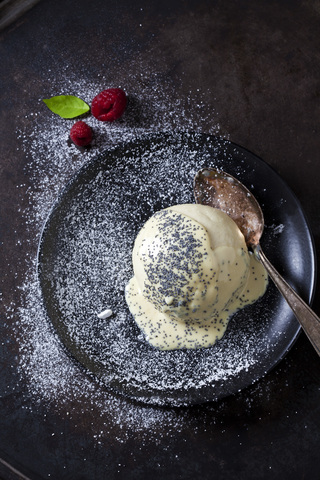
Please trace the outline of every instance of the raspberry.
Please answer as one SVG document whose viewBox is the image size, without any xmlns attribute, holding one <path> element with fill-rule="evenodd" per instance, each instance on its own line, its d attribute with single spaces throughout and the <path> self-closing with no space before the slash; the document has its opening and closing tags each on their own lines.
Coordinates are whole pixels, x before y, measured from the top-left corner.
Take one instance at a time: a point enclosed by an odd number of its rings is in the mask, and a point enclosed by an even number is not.
<svg viewBox="0 0 320 480">
<path fill-rule="evenodd" d="M 95 118 L 101 121 L 107 121 L 111 122 L 119 118 L 123 113 L 126 107 L 127 103 L 127 98 L 125 92 L 119 88 L 110 88 L 105 90 L 100 93 L 92 100 L 91 111 Z"/>
<path fill-rule="evenodd" d="M 73 142 L 78 146 L 86 146 L 90 144 L 92 140 L 93 135 L 92 130 L 86 123 L 82 121 L 77 121 L 72 127 L 70 131 L 70 137 Z"/>
</svg>

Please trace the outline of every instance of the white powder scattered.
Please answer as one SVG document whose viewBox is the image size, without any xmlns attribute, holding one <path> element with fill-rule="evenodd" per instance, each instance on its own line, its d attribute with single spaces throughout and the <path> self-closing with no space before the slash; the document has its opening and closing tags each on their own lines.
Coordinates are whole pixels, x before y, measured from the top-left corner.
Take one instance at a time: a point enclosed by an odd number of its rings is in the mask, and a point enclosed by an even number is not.
<svg viewBox="0 0 320 480">
<path fill-rule="evenodd" d="M 272 229 L 273 235 L 278 235 L 282 233 L 284 231 L 285 227 L 285 225 L 281 224 L 275 225 L 277 224 L 273 224 L 267 227 L 268 228 Z"/>
<path fill-rule="evenodd" d="M 126 433 L 122 427 L 134 425 L 135 430 L 146 433 L 151 426 L 177 430 L 185 415 L 173 409 L 159 409 L 147 406 L 143 407 L 109 393 L 75 362 L 69 356 L 48 319 L 42 300 L 37 274 L 37 247 L 44 224 L 59 193 L 66 183 L 82 165 L 104 151 L 132 140 L 147 137 L 153 133 L 179 131 L 204 131 L 211 134 L 219 134 L 219 124 L 208 132 L 207 125 L 216 123 L 206 113 L 205 102 L 198 91 L 195 102 L 191 93 L 184 107 L 168 86 L 161 83 L 161 87 L 153 84 L 131 93 L 129 85 L 123 86 L 129 95 L 129 105 L 122 119 L 107 126 L 90 116 L 85 120 L 94 130 L 94 142 L 90 149 L 81 151 L 67 140 L 72 122 L 54 115 L 42 105 L 28 116 L 25 129 L 18 130 L 17 136 L 27 160 L 26 170 L 31 187 L 18 186 L 28 195 L 29 207 L 20 212 L 25 223 L 30 250 L 28 254 L 28 266 L 23 284 L 20 288 L 21 302 L 19 306 L 7 305 L 8 314 L 15 319 L 15 334 L 19 344 L 19 368 L 22 380 L 27 386 L 29 398 L 35 403 L 44 402 L 61 414 L 76 417 L 85 408 L 94 417 L 111 418 L 120 441 L 125 439 Z M 108 194 L 110 198 L 118 192 L 116 183 L 110 183 L 111 170 L 97 175 L 92 181 L 91 190 L 92 196 L 88 195 L 87 206 L 79 216 L 76 201 L 65 220 L 70 229 L 65 233 L 69 246 L 62 251 L 55 267 L 60 271 L 54 282 L 61 311 L 70 318 L 69 332 L 75 343 L 87 337 L 90 329 L 85 321 L 79 329 L 79 316 L 83 313 L 85 320 L 108 306 L 116 314 L 110 319 L 97 321 L 105 324 L 92 343 L 84 343 L 83 347 L 89 356 L 93 355 L 94 342 L 100 337 L 104 341 L 103 335 L 113 335 L 114 341 L 109 352 L 119 363 L 124 344 L 128 347 L 119 376 L 129 366 L 128 359 L 136 354 L 126 336 L 127 320 L 120 294 L 113 298 L 115 306 L 100 294 L 116 279 L 118 292 L 122 292 L 130 274 L 131 248 L 138 217 L 129 232 L 130 221 L 126 220 L 127 235 L 123 236 L 123 222 L 118 223 L 119 232 L 112 220 L 115 216 L 112 210 L 93 211 L 91 231 L 87 230 L 87 222 L 93 207 L 101 207 L 106 200 L 104 188 L 109 188 Z M 218 361 L 209 373 L 206 352 L 198 356 L 193 379 L 187 382 L 188 374 L 180 382 L 174 374 L 166 378 L 151 369 L 136 371 L 137 359 L 133 362 L 131 371 L 126 370 L 126 378 L 139 385 L 144 380 L 156 390 L 167 385 L 174 390 L 195 388 L 194 380 L 199 373 L 198 389 L 210 379 L 227 379 L 239 372 L 244 372 L 258 360 L 259 341 L 254 334 L 254 321 L 245 327 L 247 334 L 241 339 L 230 329 L 229 344 L 222 342 L 216 357 Z M 160 165 L 160 152 L 155 150 L 156 162 L 152 167 L 157 176 L 152 177 L 144 184 L 135 172 L 128 185 L 132 200 L 127 196 L 127 207 L 134 201 L 136 191 L 141 199 L 145 193 L 145 209 L 151 211 L 160 206 L 152 204 L 158 193 L 158 184 L 162 185 L 159 202 L 169 203 L 171 193 L 182 202 L 190 198 L 190 191 L 182 192 L 179 183 L 187 183 L 197 164 L 196 152 L 186 151 L 181 143 L 180 150 L 174 151 L 178 158 L 176 167 L 164 155 Z M 78 80 L 56 83 L 52 95 L 73 94 L 90 103 L 94 96 L 109 85 L 102 79 L 99 85 Z M 105 243 L 101 243 L 105 231 L 110 237 L 110 256 L 115 238 L 121 236 L 120 248 L 110 257 L 117 262 L 109 262 Z M 155 158 L 148 152 L 140 157 L 141 165 L 147 172 Z M 183 375 L 183 352 L 177 352 L 175 356 Z M 129 156 L 124 167 L 135 170 L 135 159 Z M 99 440 L 105 432 L 98 432 L 92 427 L 93 436 Z M 169 187 L 166 193 L 163 179 L 166 174 Z M 68 276 L 63 278 L 61 267 L 68 269 Z M 71 230 L 77 234 L 72 238 L 67 236 Z M 229 363 L 225 363 L 228 353 L 232 352 Z M 188 153 L 187 169 L 182 169 Z M 88 284 L 95 285 L 95 290 L 87 288 Z M 108 332 L 110 322 L 115 328 Z M 117 302 L 122 306 L 117 313 Z M 114 207 L 120 207 L 118 198 Z M 119 342 L 114 336 L 117 330 Z M 83 197 L 80 203 L 84 207 Z"/>
<path fill-rule="evenodd" d="M 124 297 L 124 288 L 132 275 L 131 254 L 134 240 L 138 231 L 144 223 L 155 211 L 169 206 L 193 201 L 192 182 L 196 171 L 212 159 L 217 144 L 206 139 L 206 145 L 201 145 L 202 136 L 187 134 L 167 135 L 164 140 L 162 136 L 152 136 L 152 141 L 140 139 L 139 146 L 127 144 L 123 148 L 119 147 L 109 158 L 105 155 L 82 171 L 76 183 L 72 183 L 72 195 L 66 193 L 60 205 L 55 211 L 45 232 L 41 276 L 46 298 L 50 298 L 48 304 L 49 314 L 58 330 L 75 356 L 96 373 L 106 385 L 117 387 L 118 383 L 134 397 L 153 403 L 190 403 L 202 398 L 201 388 L 209 385 L 224 382 L 223 391 L 228 391 L 227 383 L 232 383 L 239 372 L 245 371 L 257 362 L 260 330 L 254 336 L 248 322 L 235 323 L 215 348 L 209 349 L 162 352 L 149 346 L 144 342 L 128 310 Z M 101 310 L 106 303 L 114 313 L 113 319 L 103 323 L 96 319 L 95 312 L 97 308 Z M 224 143 L 218 141 L 222 157 L 227 156 Z M 254 325 L 254 317 L 248 321 Z"/>
<path fill-rule="evenodd" d="M 26 228 L 26 242 L 29 246 L 24 283 L 18 289 L 20 296 L 19 305 L 10 304 L 5 306 L 19 345 L 19 368 L 21 380 L 27 389 L 29 409 L 36 407 L 40 402 L 57 411 L 59 415 L 77 420 L 84 408 L 91 413 L 92 424 L 87 427 L 98 441 L 108 433 L 101 426 L 113 425 L 119 441 L 125 440 L 128 434 L 126 428 L 133 428 L 137 432 L 150 436 L 150 430 L 152 426 L 175 431 L 183 420 L 184 414 L 173 409 L 159 409 L 148 406 L 143 406 L 109 393 L 94 380 L 71 359 L 51 325 L 42 301 L 37 272 L 37 248 L 43 226 L 59 193 L 74 174 L 82 165 L 102 152 L 115 146 L 154 132 L 170 131 L 205 130 L 208 123 L 215 126 L 208 133 L 219 134 L 219 125 L 213 118 L 216 113 L 210 110 L 210 120 L 206 111 L 205 94 L 196 93 L 197 101 L 193 101 L 192 92 L 185 107 L 169 86 L 162 81 L 158 85 L 154 82 L 147 87 L 141 80 L 138 93 L 128 85 L 123 85 L 130 99 L 127 110 L 121 119 L 111 124 L 99 122 L 91 115 L 83 119 L 94 129 L 94 138 L 91 148 L 82 151 L 69 142 L 69 131 L 75 120 L 65 120 L 51 113 L 40 99 L 30 114 L 17 123 L 25 126 L 17 130 L 18 150 L 22 150 L 26 158 L 26 170 L 29 188 L 24 184 L 17 186 L 21 191 L 21 197 L 28 197 L 28 207 L 16 211 Z M 90 104 L 93 97 L 103 89 L 112 86 L 102 77 L 100 83 L 92 83 L 74 78 L 67 80 L 61 76 L 60 80 L 52 78 L 52 95 L 71 94 L 78 96 Z M 105 308 L 105 304 L 96 293 L 96 311 Z M 96 272 L 102 279 L 104 268 L 101 264 Z M 90 239 L 86 243 L 90 249 Z M 134 85 L 137 79 L 131 78 Z M 43 96 L 48 97 L 46 91 Z"/>
</svg>

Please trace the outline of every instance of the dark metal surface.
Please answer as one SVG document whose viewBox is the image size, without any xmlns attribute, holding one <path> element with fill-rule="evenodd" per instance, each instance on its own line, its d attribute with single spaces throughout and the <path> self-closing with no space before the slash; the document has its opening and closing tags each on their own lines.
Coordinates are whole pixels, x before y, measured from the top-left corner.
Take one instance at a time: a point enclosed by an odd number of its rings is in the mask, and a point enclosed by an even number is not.
<svg viewBox="0 0 320 480">
<path fill-rule="evenodd" d="M 131 92 L 137 94 L 149 83 L 159 93 L 163 84 L 170 85 L 170 101 L 191 110 L 204 101 L 205 120 L 195 128 L 210 133 L 219 120 L 220 134 L 256 153 L 277 170 L 298 197 L 309 219 L 318 254 L 320 249 L 319 145 L 320 11 L 317 0 L 272 2 L 190 0 L 186 1 L 75 1 L 48 0 L 39 3 L 0 33 L 1 82 L 0 209 L 0 258 L 2 299 L 0 325 L 0 456 L 5 461 L 0 466 L 0 478 L 61 479 L 146 478 L 189 479 L 318 478 L 320 429 L 320 361 L 303 334 L 285 359 L 258 384 L 220 402 L 186 409 L 161 410 L 134 405 L 135 420 L 120 422 L 124 412 L 133 408 L 128 402 L 115 397 L 111 413 L 85 404 L 81 407 L 78 399 L 67 399 L 64 408 L 31 394 L 24 384 L 19 361 L 20 350 L 14 335 L 27 260 L 37 252 L 36 236 L 33 243 L 20 213 L 30 208 L 27 192 L 34 187 L 32 172 L 24 167 L 29 163 L 16 132 L 29 128 L 34 120 L 30 113 L 39 110 L 39 99 L 54 95 L 50 71 L 61 79 L 79 77 L 98 84 L 102 73 L 112 86 L 130 82 Z M 149 422 L 143 433 L 136 420 L 152 414 L 159 421 Z M 132 116 L 132 128 L 139 127 L 139 108 Z M 320 314 L 319 291 L 312 304 L 315 311 Z M 5 305 L 10 305 L 12 314 L 8 315 Z M 194 104 L 188 104 L 191 91 Z M 210 118 L 210 110 L 218 113 Z"/>
<path fill-rule="evenodd" d="M 1 30 L 7 27 L 15 21 L 26 12 L 36 4 L 40 0 L 2 0 L 0 3 L 0 30 Z"/>
</svg>

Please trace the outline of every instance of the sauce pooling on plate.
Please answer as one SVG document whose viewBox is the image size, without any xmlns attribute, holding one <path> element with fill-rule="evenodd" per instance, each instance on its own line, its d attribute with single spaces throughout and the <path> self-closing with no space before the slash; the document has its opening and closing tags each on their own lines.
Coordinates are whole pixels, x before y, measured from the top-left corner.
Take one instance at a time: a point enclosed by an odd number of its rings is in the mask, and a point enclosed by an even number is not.
<svg viewBox="0 0 320 480">
<path fill-rule="evenodd" d="M 196 204 L 183 204 L 174 206 L 156 213 L 147 221 L 137 236 L 133 250 L 133 263 L 134 275 L 126 287 L 126 299 L 131 312 L 150 345 L 163 350 L 209 347 L 223 336 L 231 316 L 239 309 L 254 302 L 265 293 L 268 280 L 266 271 L 253 255 L 249 254 L 244 238 L 234 221 L 227 214 L 208 206 Z"/>
</svg>

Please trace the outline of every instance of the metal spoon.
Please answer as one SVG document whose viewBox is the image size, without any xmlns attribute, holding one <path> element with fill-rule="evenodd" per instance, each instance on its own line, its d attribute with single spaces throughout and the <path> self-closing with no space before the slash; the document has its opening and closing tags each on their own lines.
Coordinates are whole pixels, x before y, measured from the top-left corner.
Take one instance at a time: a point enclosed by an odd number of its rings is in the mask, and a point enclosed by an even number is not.
<svg viewBox="0 0 320 480">
<path fill-rule="evenodd" d="M 248 189 L 239 180 L 224 172 L 210 168 L 206 168 L 199 171 L 196 175 L 194 181 L 194 192 L 196 203 L 207 205 L 220 209 L 229 215 L 237 224 L 244 236 L 248 247 L 250 247 L 290 306 L 316 351 L 320 356 L 320 319 L 280 275 L 268 260 L 263 252 L 259 243 L 264 227 L 264 219 L 262 211 L 258 202 Z"/>
</svg>

